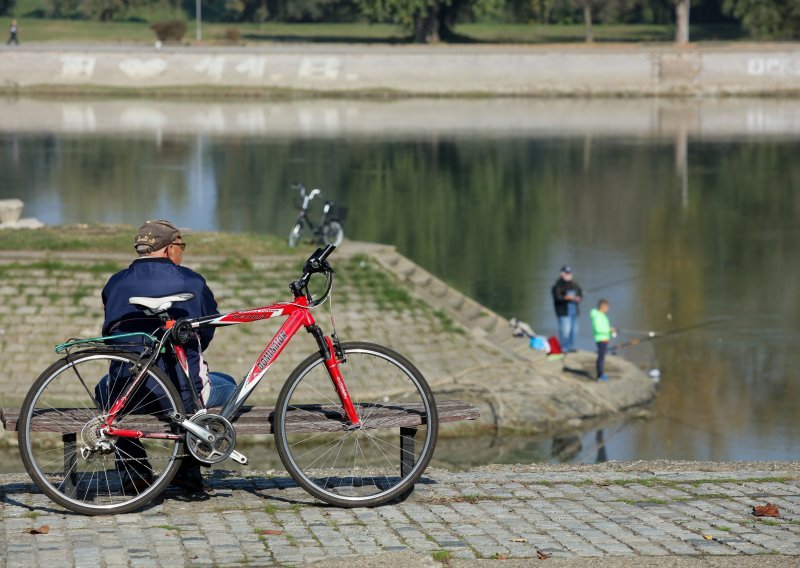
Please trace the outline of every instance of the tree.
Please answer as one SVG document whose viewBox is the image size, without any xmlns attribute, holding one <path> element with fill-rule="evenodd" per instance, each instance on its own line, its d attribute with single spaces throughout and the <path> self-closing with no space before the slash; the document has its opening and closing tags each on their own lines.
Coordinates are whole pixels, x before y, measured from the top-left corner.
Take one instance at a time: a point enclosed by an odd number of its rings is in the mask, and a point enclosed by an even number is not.
<svg viewBox="0 0 800 568">
<path fill-rule="evenodd" d="M 727 13 L 740 20 L 744 29 L 753 37 L 766 39 L 771 38 L 800 38 L 800 3 L 796 0 L 725 0 L 723 4 L 723 10 Z"/>
<path fill-rule="evenodd" d="M 9 14 L 14 7 L 17 0 L 0 0 L 0 15 L 4 15 Z"/>
<path fill-rule="evenodd" d="M 44 9 L 46 16 L 63 18 L 80 17 L 96 18 L 102 21 L 110 21 L 114 16 L 131 8 L 156 2 L 160 0 L 46 0 Z M 13 0 L 0 0 L 0 7 L 3 1 L 15 1 Z"/>
<path fill-rule="evenodd" d="M 676 11 L 675 15 L 676 23 L 676 30 L 675 41 L 680 44 L 687 44 L 689 40 L 690 4 L 691 0 L 676 0 Z"/>
<path fill-rule="evenodd" d="M 460 13 L 470 10 L 481 12 L 492 12 L 504 3 L 504 0 L 355 0 L 363 15 L 374 21 L 391 21 L 399 24 L 412 31 L 414 41 L 420 43 L 433 43 L 454 37 L 453 28 Z"/>
</svg>

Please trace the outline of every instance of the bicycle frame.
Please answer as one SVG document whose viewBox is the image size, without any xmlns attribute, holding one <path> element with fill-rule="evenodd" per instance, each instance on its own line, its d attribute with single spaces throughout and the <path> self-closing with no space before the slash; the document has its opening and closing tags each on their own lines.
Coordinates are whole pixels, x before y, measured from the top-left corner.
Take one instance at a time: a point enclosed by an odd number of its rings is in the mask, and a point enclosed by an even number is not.
<svg viewBox="0 0 800 568">
<path fill-rule="evenodd" d="M 279 356 L 295 334 L 303 327 L 314 336 L 319 346 L 325 365 L 349 422 L 346 428 L 355 429 L 360 425 L 360 420 L 353 404 L 339 368 L 341 361 L 337 346 L 332 338 L 324 335 L 311 314 L 308 299 L 304 296 L 299 296 L 292 302 L 282 302 L 260 307 L 230 312 L 225 314 L 182 320 L 193 329 L 234 325 L 278 317 L 288 317 L 281 326 L 223 408 L 220 415 L 231 421 L 243 405 L 249 395 L 266 375 L 269 368 Z M 105 433 L 110 436 L 137 438 L 179 439 L 183 435 L 158 432 L 147 432 L 114 428 L 113 422 L 158 356 L 165 343 L 171 343 L 181 366 L 189 378 L 189 371 L 184 349 L 170 340 L 175 320 L 167 320 L 165 333 L 155 351 L 126 391 L 113 405 L 104 424 Z M 198 407 L 205 409 L 192 388 Z"/>
</svg>

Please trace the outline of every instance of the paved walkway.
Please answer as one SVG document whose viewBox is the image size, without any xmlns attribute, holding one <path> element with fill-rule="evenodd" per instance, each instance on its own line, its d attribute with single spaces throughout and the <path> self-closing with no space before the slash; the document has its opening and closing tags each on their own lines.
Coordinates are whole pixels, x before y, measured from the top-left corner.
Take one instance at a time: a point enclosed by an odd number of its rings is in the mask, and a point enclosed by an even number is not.
<svg viewBox="0 0 800 568">
<path fill-rule="evenodd" d="M 431 565 L 437 562 L 483 564 L 480 559 L 525 559 L 552 558 L 548 565 L 560 565 L 563 559 L 588 560 L 599 557 L 618 566 L 673 566 L 694 558 L 714 567 L 726 564 L 709 558 L 738 556 L 741 563 L 761 566 L 796 565 L 800 564 L 800 463 L 715 464 L 711 463 L 641 462 L 577 466 L 491 466 L 463 473 L 429 472 L 410 499 L 401 504 L 371 509 L 346 510 L 319 505 L 282 474 L 250 473 L 243 477 L 218 471 L 213 476 L 214 495 L 200 501 L 172 491 L 139 513 L 109 517 L 86 517 L 66 513 L 38 492 L 21 475 L 0 475 L 0 566 L 191 566 L 296 565 L 354 557 L 347 565 Z M 755 518 L 751 507 L 771 502 L 779 508 L 780 518 Z M 29 534 L 30 529 L 47 526 L 47 534 Z"/>
</svg>

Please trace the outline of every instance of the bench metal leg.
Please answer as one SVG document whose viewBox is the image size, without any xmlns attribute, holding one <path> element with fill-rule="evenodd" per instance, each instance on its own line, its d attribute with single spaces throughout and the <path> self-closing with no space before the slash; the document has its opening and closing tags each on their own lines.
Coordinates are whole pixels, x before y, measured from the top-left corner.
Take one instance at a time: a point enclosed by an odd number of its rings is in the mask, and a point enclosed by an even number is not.
<svg viewBox="0 0 800 568">
<path fill-rule="evenodd" d="M 413 468 L 415 464 L 415 441 L 414 439 L 417 433 L 417 429 L 409 427 L 400 427 L 400 444 L 401 454 L 400 458 L 401 472 L 401 476 L 406 476 Z"/>
<path fill-rule="evenodd" d="M 69 496 L 74 497 L 76 490 L 75 482 L 76 478 L 75 468 L 77 463 L 76 453 L 77 449 L 76 439 L 77 437 L 76 433 L 67 433 L 62 435 L 64 447 L 64 466 L 65 476 L 62 485 L 62 491 Z"/>
</svg>

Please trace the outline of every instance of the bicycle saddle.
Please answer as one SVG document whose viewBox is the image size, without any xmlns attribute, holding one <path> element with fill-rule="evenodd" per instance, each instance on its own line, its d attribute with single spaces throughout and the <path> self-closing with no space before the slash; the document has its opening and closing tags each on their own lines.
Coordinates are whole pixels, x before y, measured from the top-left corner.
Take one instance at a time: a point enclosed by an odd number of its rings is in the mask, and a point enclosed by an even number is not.
<svg viewBox="0 0 800 568">
<path fill-rule="evenodd" d="M 161 297 L 129 297 L 129 303 L 142 310 L 149 315 L 156 315 L 167 310 L 176 302 L 186 301 L 194 298 L 194 294 L 190 293 L 182 293 Z"/>
</svg>

